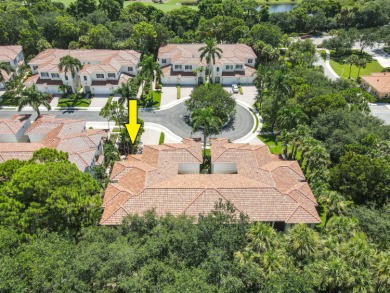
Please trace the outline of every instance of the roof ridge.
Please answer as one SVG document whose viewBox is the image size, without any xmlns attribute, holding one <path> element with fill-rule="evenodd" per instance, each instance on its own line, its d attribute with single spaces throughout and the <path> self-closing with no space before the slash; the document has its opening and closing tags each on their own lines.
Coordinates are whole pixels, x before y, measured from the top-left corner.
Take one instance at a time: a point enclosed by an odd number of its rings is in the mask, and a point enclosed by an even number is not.
<svg viewBox="0 0 390 293">
<path fill-rule="evenodd" d="M 194 200 L 179 214 L 182 215 L 193 203 L 203 194 L 204 194 L 207 189 L 206 188 L 197 196 L 196 196 Z"/>
<path fill-rule="evenodd" d="M 208 189 L 213 189 L 219 194 L 227 201 L 230 202 L 239 213 L 242 213 L 242 211 L 236 207 L 236 205 L 231 201 L 227 199 L 224 195 L 219 192 L 220 191 L 214 188 L 210 188 Z"/>
</svg>

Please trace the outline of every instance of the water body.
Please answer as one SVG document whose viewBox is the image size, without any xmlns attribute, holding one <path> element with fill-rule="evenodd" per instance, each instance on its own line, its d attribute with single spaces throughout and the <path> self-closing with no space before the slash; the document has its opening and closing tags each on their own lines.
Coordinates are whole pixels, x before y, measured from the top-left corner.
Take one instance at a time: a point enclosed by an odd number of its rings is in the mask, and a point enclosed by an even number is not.
<svg viewBox="0 0 390 293">
<path fill-rule="evenodd" d="M 276 13 L 285 12 L 289 12 L 294 8 L 298 6 L 298 4 L 270 4 L 268 5 L 269 9 L 269 13 Z M 259 8 L 260 11 L 261 7 L 261 5 Z"/>
</svg>

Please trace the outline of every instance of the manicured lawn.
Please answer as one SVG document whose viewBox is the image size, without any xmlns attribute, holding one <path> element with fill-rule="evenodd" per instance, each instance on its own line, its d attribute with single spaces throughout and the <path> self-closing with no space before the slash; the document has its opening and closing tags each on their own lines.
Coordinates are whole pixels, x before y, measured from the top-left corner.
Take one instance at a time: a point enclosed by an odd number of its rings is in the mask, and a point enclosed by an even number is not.
<svg viewBox="0 0 390 293">
<path fill-rule="evenodd" d="M 144 4 L 153 6 L 158 9 L 162 10 L 164 12 L 168 12 L 172 10 L 177 9 L 181 7 L 180 2 L 182 1 L 178 0 L 169 0 L 168 2 L 162 3 L 144 2 Z M 195 5 L 186 6 L 189 7 L 189 8 L 197 10 L 199 8 Z M 131 4 L 135 2 L 133 1 L 127 1 L 123 4 L 126 6 Z"/>
<path fill-rule="evenodd" d="M 349 70 L 350 68 L 349 64 L 345 64 L 339 63 L 334 60 L 330 60 L 330 64 L 333 70 L 340 76 L 342 75 L 343 78 L 347 79 L 349 74 Z M 362 68 L 360 71 L 360 76 L 367 75 L 369 75 L 374 72 L 381 72 L 383 68 L 376 60 L 372 60 L 371 62 L 367 63 L 367 64 L 366 68 Z M 353 64 L 351 74 L 351 78 L 356 79 L 357 77 L 358 71 L 358 67 L 354 65 Z"/>
<path fill-rule="evenodd" d="M 153 93 L 153 107 L 158 107 L 160 106 L 161 98 L 161 91 L 159 90 L 155 90 Z"/>
<path fill-rule="evenodd" d="M 60 98 L 57 106 L 60 107 L 89 107 L 91 100 L 89 99 L 78 99 Z"/>
<path fill-rule="evenodd" d="M 58 2 L 60 2 L 64 4 L 65 4 L 66 7 L 71 3 L 75 1 L 76 0 L 58 0 Z"/>
<path fill-rule="evenodd" d="M 258 138 L 268 146 L 272 154 L 278 154 L 276 155 L 282 154 L 282 146 L 280 141 L 277 141 L 277 136 L 273 134 L 274 135 L 259 135 Z M 298 151 L 296 156 L 296 160 L 299 160 L 301 157 L 301 153 L 302 152 Z M 292 147 L 290 145 L 288 149 L 290 153 Z"/>
</svg>

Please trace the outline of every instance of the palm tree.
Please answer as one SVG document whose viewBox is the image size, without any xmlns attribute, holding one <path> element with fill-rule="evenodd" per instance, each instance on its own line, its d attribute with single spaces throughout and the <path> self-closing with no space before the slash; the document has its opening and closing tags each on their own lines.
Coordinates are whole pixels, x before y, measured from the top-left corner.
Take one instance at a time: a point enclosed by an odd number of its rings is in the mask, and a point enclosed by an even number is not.
<svg viewBox="0 0 390 293">
<path fill-rule="evenodd" d="M 124 102 L 129 100 L 133 100 L 137 99 L 137 95 L 138 87 L 137 81 L 134 79 L 132 79 L 124 83 L 123 82 L 115 92 L 116 93 L 120 95 L 120 97 L 118 101 L 121 104 L 125 103 Z"/>
<path fill-rule="evenodd" d="M 200 57 L 201 62 L 205 57 L 208 67 L 208 79 L 210 83 L 211 69 L 211 61 L 215 64 L 216 57 L 221 58 L 223 52 L 221 48 L 217 47 L 216 41 L 214 40 L 206 40 L 205 42 L 206 46 L 199 48 L 199 52 L 201 52 Z"/>
<path fill-rule="evenodd" d="M 351 77 L 351 75 L 352 65 L 356 64 L 359 59 L 357 55 L 353 54 L 349 56 L 346 60 L 347 63 L 350 64 L 349 74 L 348 79 L 352 78 Z"/>
<path fill-rule="evenodd" d="M 294 256 L 297 260 L 300 265 L 307 260 L 315 254 L 319 244 L 319 237 L 317 233 L 306 225 L 302 224 L 298 224 L 288 231 L 287 235 L 288 243 L 288 247 Z"/>
<path fill-rule="evenodd" d="M 254 73 L 255 77 L 254 79 L 254 83 L 256 86 L 258 94 L 257 97 L 257 103 L 258 101 L 260 108 L 263 100 L 264 93 L 270 80 L 271 74 L 272 72 L 269 67 L 264 65 L 260 64 L 258 68 Z"/>
<path fill-rule="evenodd" d="M 364 58 L 359 58 L 356 63 L 356 65 L 358 68 L 358 73 L 357 78 L 358 80 L 360 76 L 360 72 L 361 68 L 366 68 L 367 64 L 367 60 Z"/>
<path fill-rule="evenodd" d="M 69 55 L 60 58 L 60 62 L 58 65 L 59 70 L 64 72 L 66 76 L 70 71 L 72 82 L 72 92 L 76 92 L 75 88 L 74 79 L 75 78 L 77 73 L 83 66 L 80 60 Z"/>
<path fill-rule="evenodd" d="M 305 156 L 306 161 L 304 171 L 306 175 L 308 169 L 312 170 L 315 168 L 319 168 L 326 167 L 329 165 L 330 161 L 330 157 L 328 152 L 324 146 L 323 147 L 321 143 L 317 143 L 314 145 L 306 151 Z"/>
<path fill-rule="evenodd" d="M 377 260 L 374 264 L 375 268 L 375 280 L 377 284 L 376 285 L 376 291 L 374 292 L 389 292 L 390 290 L 390 252 L 388 251 L 383 251 L 377 255 Z"/>
<path fill-rule="evenodd" d="M 325 220 L 324 227 L 326 227 L 328 220 L 334 215 L 339 215 L 344 214 L 342 213 L 346 211 L 346 209 L 352 202 L 345 199 L 346 198 L 337 192 L 333 191 L 323 191 L 319 197 L 319 201 L 326 207 L 326 216 Z"/>
<path fill-rule="evenodd" d="M 309 120 L 308 116 L 303 112 L 301 107 L 294 106 L 296 107 L 284 107 L 280 110 L 279 111 L 277 116 L 276 123 L 279 129 L 288 130 L 290 130 L 296 127 L 301 124 L 307 124 Z"/>
<path fill-rule="evenodd" d="M 293 160 L 294 158 L 295 160 L 298 149 L 300 149 L 306 137 L 310 135 L 310 130 L 307 125 L 298 125 L 294 131 L 292 133 L 293 137 L 294 137 L 292 141 L 292 149 L 291 153 Z"/>
<path fill-rule="evenodd" d="M 4 74 L 5 72 L 8 76 L 13 70 L 13 69 L 9 63 L 5 62 L 0 62 L 0 82 L 1 84 L 4 80 L 5 82 L 5 74 Z"/>
<path fill-rule="evenodd" d="M 214 109 L 211 107 L 209 107 L 205 109 L 199 109 L 194 111 L 191 116 L 192 120 L 192 125 L 193 131 L 196 131 L 202 128 L 204 137 L 203 140 L 204 145 L 203 150 L 204 148 L 203 157 L 203 162 L 205 162 L 206 156 L 205 157 L 206 149 L 206 140 L 207 138 L 210 134 L 210 132 L 219 133 L 222 123 L 221 119 L 217 116 L 214 115 Z"/>
<path fill-rule="evenodd" d="M 18 111 L 21 111 L 24 107 L 30 105 L 33 109 L 33 110 L 37 112 L 38 118 L 40 117 L 40 113 L 39 106 L 42 106 L 41 105 L 45 107 L 49 110 L 51 110 L 51 107 L 49 102 L 50 96 L 49 94 L 43 93 L 37 90 L 35 84 L 32 85 L 32 86 L 25 89 L 21 91 L 21 96 L 19 100 Z"/>
<path fill-rule="evenodd" d="M 275 245 L 278 245 L 276 231 L 269 225 L 265 223 L 259 222 L 252 226 L 251 226 L 246 236 L 250 242 L 249 246 L 253 250 L 259 253 L 263 253 L 271 249 L 275 248 Z"/>
<path fill-rule="evenodd" d="M 154 56 L 152 54 L 150 55 L 145 55 L 141 63 L 142 68 L 141 69 L 140 74 L 141 78 L 145 80 L 146 82 L 150 82 L 151 90 L 151 96 L 153 99 L 153 82 L 155 79 L 160 82 L 160 80 L 163 75 L 161 68 L 159 64 L 159 63 L 154 60 Z"/>
<path fill-rule="evenodd" d="M 289 145 L 291 142 L 293 138 L 293 137 L 292 133 L 288 132 L 284 130 L 283 130 L 279 136 L 278 135 L 277 140 L 281 142 L 282 145 L 284 158 L 287 158 L 288 156 L 288 149 Z"/>
</svg>

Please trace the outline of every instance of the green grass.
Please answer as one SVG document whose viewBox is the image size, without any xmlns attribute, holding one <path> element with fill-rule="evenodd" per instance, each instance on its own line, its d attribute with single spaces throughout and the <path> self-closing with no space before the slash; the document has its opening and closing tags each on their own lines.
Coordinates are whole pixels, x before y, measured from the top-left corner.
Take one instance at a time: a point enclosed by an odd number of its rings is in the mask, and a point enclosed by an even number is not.
<svg viewBox="0 0 390 293">
<path fill-rule="evenodd" d="M 269 135 L 258 135 L 257 137 L 269 147 L 271 153 L 274 154 L 278 155 L 282 154 L 282 146 L 280 141 L 277 141 L 277 137 L 275 134 L 271 134 Z M 301 158 L 301 153 L 302 152 L 298 151 L 295 159 L 298 160 Z M 292 147 L 293 146 L 289 146 L 288 150 L 288 154 L 291 151 Z"/>
<path fill-rule="evenodd" d="M 165 139 L 165 135 L 163 131 L 162 133 L 161 131 L 159 141 L 159 145 L 163 144 Z"/>
<path fill-rule="evenodd" d="M 89 99 L 78 99 L 60 98 L 57 106 L 60 107 L 89 107 L 91 100 Z"/>
<path fill-rule="evenodd" d="M 282 147 L 280 142 L 278 141 L 276 141 L 276 135 L 272 134 L 270 135 L 259 135 L 258 138 L 268 146 L 272 154 L 281 154 L 282 152 Z"/>
<path fill-rule="evenodd" d="M 331 58 L 330 63 L 330 64 L 333 70 L 341 77 L 341 73 L 343 78 L 346 79 L 348 78 L 349 74 L 350 65 L 348 64 L 339 63 L 332 59 Z M 376 60 L 372 60 L 371 62 L 367 63 L 367 64 L 366 68 L 362 68 L 360 71 L 360 76 L 368 75 L 372 75 L 370 74 L 376 72 L 381 72 L 383 68 Z M 353 65 L 352 67 L 351 74 L 351 78 L 356 79 L 357 79 L 358 70 L 357 66 Z"/>
<path fill-rule="evenodd" d="M 155 90 L 153 93 L 153 107 L 160 107 L 161 99 L 161 91 L 159 90 Z"/>
<path fill-rule="evenodd" d="M 250 109 L 250 110 L 254 116 L 256 121 L 255 123 L 255 127 L 252 133 L 255 133 L 258 129 L 259 124 L 259 120 L 257 116 L 255 111 L 252 109 Z"/>
</svg>

